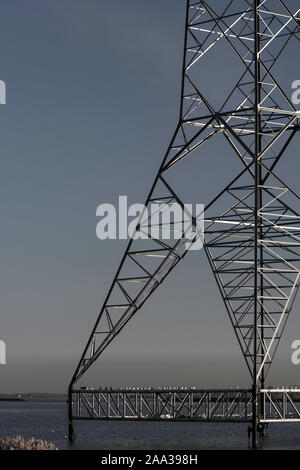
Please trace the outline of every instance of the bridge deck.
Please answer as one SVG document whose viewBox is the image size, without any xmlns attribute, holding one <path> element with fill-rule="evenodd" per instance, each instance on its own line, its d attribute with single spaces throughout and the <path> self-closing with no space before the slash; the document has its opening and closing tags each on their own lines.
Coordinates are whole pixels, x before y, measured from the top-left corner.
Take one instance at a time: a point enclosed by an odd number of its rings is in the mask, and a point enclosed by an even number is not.
<svg viewBox="0 0 300 470">
<path fill-rule="evenodd" d="M 250 422 L 252 415 L 252 395 L 250 389 L 211 389 L 177 388 L 169 389 L 165 388 L 147 389 L 128 388 L 124 389 L 91 389 L 83 388 L 72 391 L 72 419 L 77 420 L 140 420 L 171 421 Z M 273 388 L 261 390 L 259 396 L 260 422 L 264 423 L 271 422 L 300 422 L 300 388 Z"/>
</svg>

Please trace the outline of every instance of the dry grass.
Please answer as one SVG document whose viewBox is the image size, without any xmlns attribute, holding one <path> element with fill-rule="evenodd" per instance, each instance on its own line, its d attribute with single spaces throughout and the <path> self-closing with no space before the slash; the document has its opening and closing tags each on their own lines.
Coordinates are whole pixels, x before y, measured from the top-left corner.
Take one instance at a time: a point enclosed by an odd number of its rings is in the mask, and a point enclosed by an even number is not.
<svg viewBox="0 0 300 470">
<path fill-rule="evenodd" d="M 40 439 L 36 439 L 32 437 L 27 440 L 20 436 L 14 437 L 8 437 L 4 439 L 0 438 L 0 450 L 58 450 L 55 445 L 46 441 Z"/>
</svg>

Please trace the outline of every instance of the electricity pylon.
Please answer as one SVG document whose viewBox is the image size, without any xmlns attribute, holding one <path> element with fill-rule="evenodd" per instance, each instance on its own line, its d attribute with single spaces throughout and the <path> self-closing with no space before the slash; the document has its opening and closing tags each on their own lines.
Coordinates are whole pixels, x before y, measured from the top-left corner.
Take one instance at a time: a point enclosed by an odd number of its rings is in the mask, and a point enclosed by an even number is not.
<svg viewBox="0 0 300 470">
<path fill-rule="evenodd" d="M 218 0 L 200 1 L 187 0 L 179 123 L 146 200 L 146 207 L 155 202 L 163 206 L 167 213 L 177 204 L 183 207 L 182 197 L 168 181 L 168 172 L 177 165 L 179 169 L 192 154 L 201 152 L 206 143 L 221 135 L 224 141 L 244 167 L 205 208 L 205 233 L 204 248 L 251 377 L 252 385 L 252 439 L 255 446 L 259 421 L 258 390 L 263 387 L 299 287 L 300 265 L 300 218 L 294 207 L 300 198 L 276 172 L 276 167 L 299 130 L 299 113 L 288 94 L 279 83 L 275 70 L 291 40 L 299 41 L 300 15 L 294 1 L 270 0 Z M 180 237 L 168 242 L 162 239 L 160 230 L 156 236 L 148 235 L 154 214 L 146 219 L 142 217 L 135 230 L 146 235 L 146 239 L 130 241 L 70 384 L 70 397 L 74 385 L 86 372 L 189 250 L 190 233 L 184 224 L 174 224 L 174 231 L 180 232 Z M 224 40 L 240 63 L 241 75 L 229 95 L 225 96 L 221 107 L 215 108 L 201 90 L 201 68 L 205 57 L 215 51 L 219 42 Z M 195 234 L 194 242 L 202 235 L 193 218 Z"/>
</svg>

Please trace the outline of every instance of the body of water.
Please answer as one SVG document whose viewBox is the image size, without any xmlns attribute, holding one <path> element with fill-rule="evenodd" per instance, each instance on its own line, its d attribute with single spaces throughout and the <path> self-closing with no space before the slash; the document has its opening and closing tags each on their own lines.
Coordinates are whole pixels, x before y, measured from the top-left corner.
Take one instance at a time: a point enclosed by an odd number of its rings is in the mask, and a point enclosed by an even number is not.
<svg viewBox="0 0 300 470">
<path fill-rule="evenodd" d="M 54 443 L 60 449 L 71 449 L 123 450 L 128 449 L 159 450 L 244 449 L 248 449 L 247 424 L 239 423 L 197 423 L 151 422 L 121 421 L 87 421 L 75 422 L 76 441 L 70 445 L 67 438 L 67 405 L 64 399 L 37 399 L 20 402 L 0 402 L 0 437 L 21 435 L 26 438 L 33 437 L 43 439 Z M 269 425 L 268 434 L 262 444 L 262 449 L 300 449 L 300 423 L 278 423 Z"/>
</svg>

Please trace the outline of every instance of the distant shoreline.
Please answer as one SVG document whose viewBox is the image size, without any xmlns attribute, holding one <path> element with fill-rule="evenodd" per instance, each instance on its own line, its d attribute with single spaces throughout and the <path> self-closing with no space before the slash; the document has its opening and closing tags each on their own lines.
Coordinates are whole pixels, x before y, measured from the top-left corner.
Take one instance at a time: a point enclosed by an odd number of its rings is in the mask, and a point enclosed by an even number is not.
<svg viewBox="0 0 300 470">
<path fill-rule="evenodd" d="M 11 397 L 0 397 L 0 401 L 15 401 L 13 402 L 18 401 L 16 402 L 22 401 L 26 401 L 25 398 Z"/>
<path fill-rule="evenodd" d="M 56 399 L 63 400 L 61 399 L 66 400 L 67 397 L 66 394 L 52 393 L 22 393 L 17 394 L 0 394 L 0 402 L 26 402 L 34 400 L 58 400 Z"/>
</svg>

